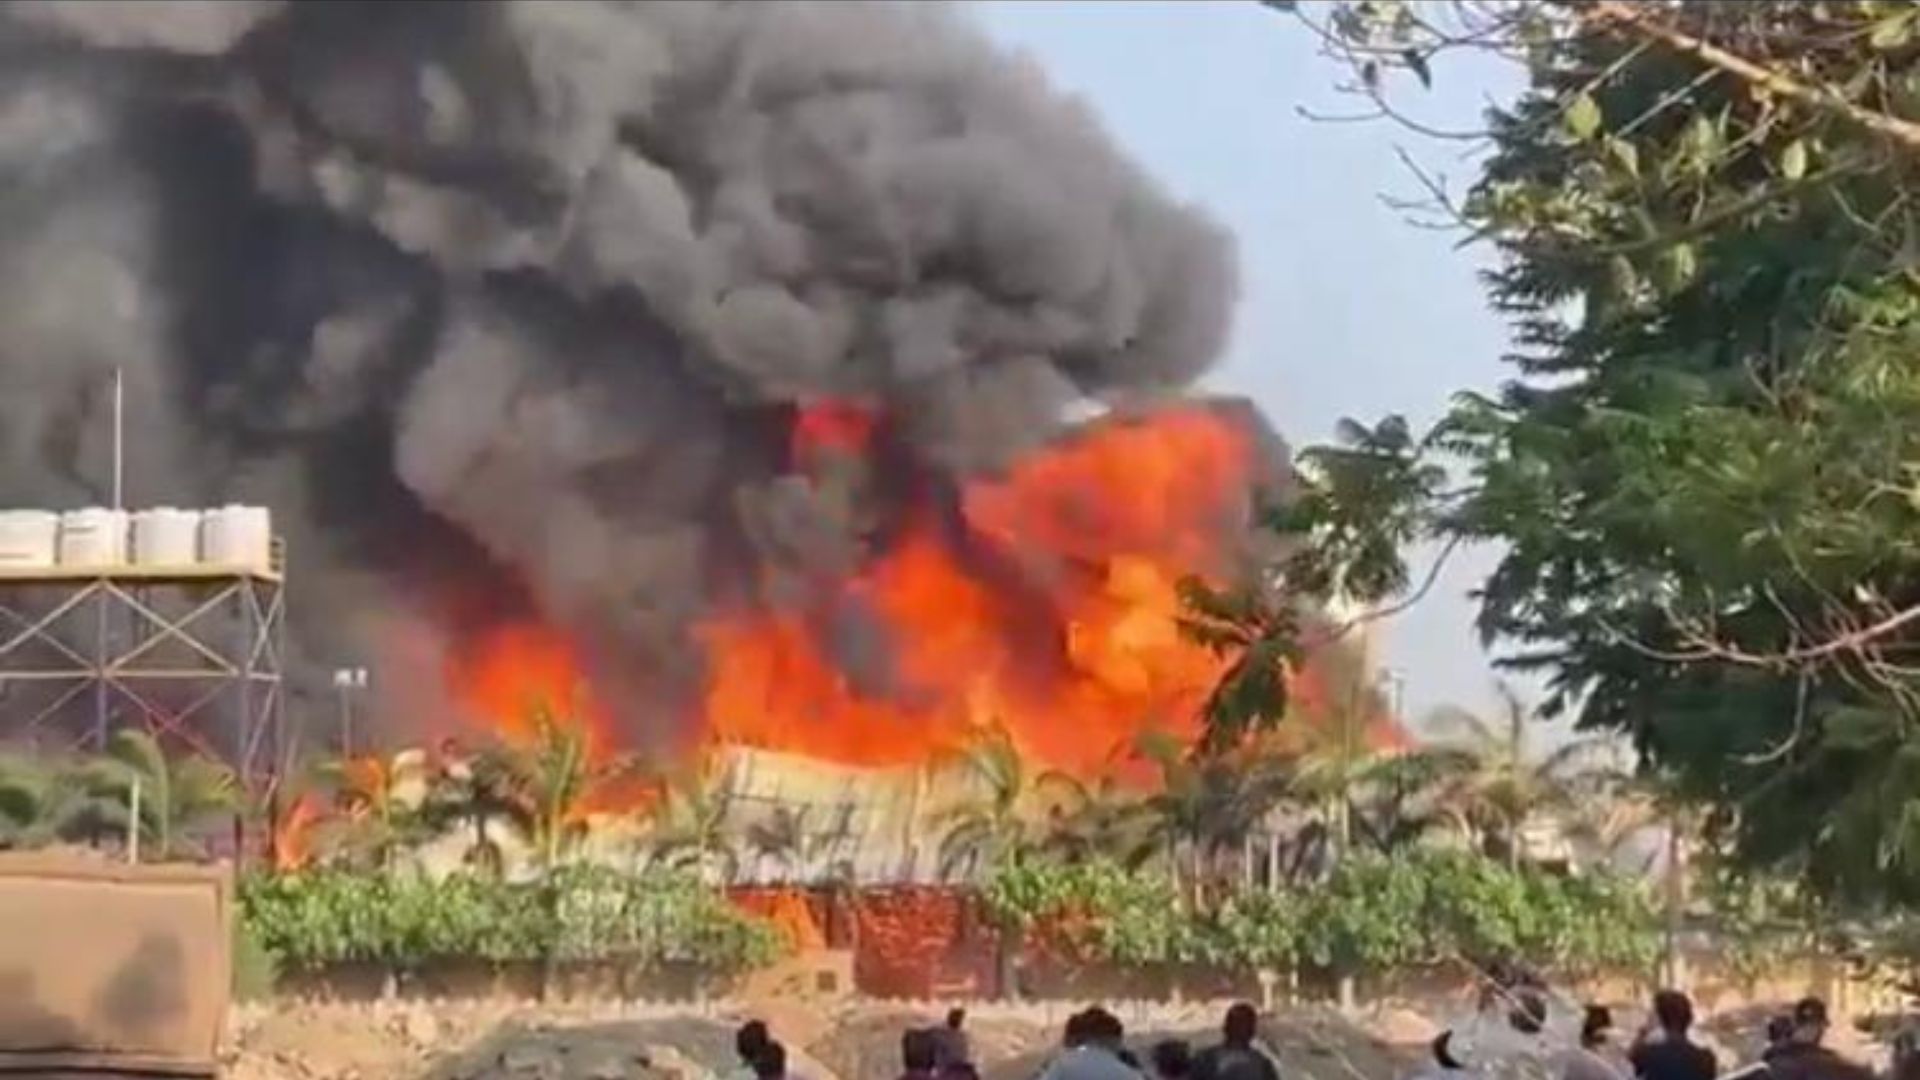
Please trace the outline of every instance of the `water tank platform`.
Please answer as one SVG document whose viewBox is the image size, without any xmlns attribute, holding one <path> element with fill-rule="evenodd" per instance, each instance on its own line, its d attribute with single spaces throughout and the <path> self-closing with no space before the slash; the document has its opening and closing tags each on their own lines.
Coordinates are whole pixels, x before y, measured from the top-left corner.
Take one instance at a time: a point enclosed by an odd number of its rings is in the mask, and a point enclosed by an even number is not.
<svg viewBox="0 0 1920 1080">
<path fill-rule="evenodd" d="M 97 566 L 11 566 L 0 563 L 0 583 L 66 583 L 103 580 L 157 584 L 214 581 L 240 578 L 277 583 L 283 581 L 280 569 L 248 565 L 225 565 L 201 563 L 173 566 L 137 565 L 130 562 Z"/>
</svg>

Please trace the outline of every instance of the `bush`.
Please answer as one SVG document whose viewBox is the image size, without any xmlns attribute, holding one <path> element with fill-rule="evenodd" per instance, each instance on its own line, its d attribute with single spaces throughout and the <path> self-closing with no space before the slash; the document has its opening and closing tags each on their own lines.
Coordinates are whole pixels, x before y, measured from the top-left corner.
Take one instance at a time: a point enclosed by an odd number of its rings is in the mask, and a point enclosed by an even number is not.
<svg viewBox="0 0 1920 1080">
<path fill-rule="evenodd" d="M 770 962 L 778 953 L 781 940 L 770 925 L 736 910 L 721 896 L 685 875 L 655 872 L 633 875 L 596 867 L 568 867 L 537 883 L 514 883 L 463 873 L 436 879 L 418 874 L 378 875 L 330 869 L 248 877 L 240 885 L 241 914 L 248 935 L 288 967 L 312 970 L 353 961 L 403 970 L 450 958 L 475 958 L 496 963 L 553 959 L 571 962 L 612 961 L 643 968 L 663 964 L 684 964 L 716 972 L 733 972 Z"/>
<path fill-rule="evenodd" d="M 279 976 L 279 958 L 261 942 L 248 919 L 236 918 L 233 923 L 232 960 L 232 980 L 231 989 L 234 1000 L 241 1002 L 255 1002 L 268 999 L 273 992 Z"/>
<path fill-rule="evenodd" d="M 1097 861 L 1069 865 L 1033 858 L 1007 862 L 989 875 L 982 900 L 1000 925 L 1030 930 L 1079 958 L 1135 968 L 1192 962 L 1239 969 L 1283 969 L 1302 962 L 1352 973 L 1417 967 L 1464 959 L 1478 963 L 1509 960 L 1567 973 L 1646 965 L 1654 956 L 1658 941 L 1653 913 L 1637 886 L 1610 875 L 1569 877 L 1512 868 L 1479 855 L 1419 850 L 1390 858 L 1365 853 L 1343 861 L 1325 881 L 1297 890 L 1236 892 L 1208 910 L 1191 910 L 1164 879 Z"/>
</svg>

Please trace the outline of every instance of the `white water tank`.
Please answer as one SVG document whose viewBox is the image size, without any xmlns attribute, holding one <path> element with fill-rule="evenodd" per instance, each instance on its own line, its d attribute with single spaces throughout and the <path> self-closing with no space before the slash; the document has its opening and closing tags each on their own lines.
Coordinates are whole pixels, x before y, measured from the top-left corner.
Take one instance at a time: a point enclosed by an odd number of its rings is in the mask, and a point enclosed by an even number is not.
<svg viewBox="0 0 1920 1080">
<path fill-rule="evenodd" d="M 264 507 L 230 505 L 206 512 L 201 530 L 201 559 L 206 564 L 246 570 L 267 571 L 272 569 L 272 536 L 270 511 Z"/>
<path fill-rule="evenodd" d="M 50 568 L 56 563 L 59 515 L 51 511 L 31 510 L 0 511 L 0 569 Z"/>
<path fill-rule="evenodd" d="M 129 538 L 128 515 L 123 511 L 94 507 L 65 513 L 60 517 L 58 548 L 58 563 L 64 567 L 104 567 L 125 564 Z"/>
<path fill-rule="evenodd" d="M 165 506 L 137 512 L 132 519 L 132 541 L 133 563 L 145 567 L 186 567 L 198 562 L 200 520 L 201 514 Z"/>
</svg>

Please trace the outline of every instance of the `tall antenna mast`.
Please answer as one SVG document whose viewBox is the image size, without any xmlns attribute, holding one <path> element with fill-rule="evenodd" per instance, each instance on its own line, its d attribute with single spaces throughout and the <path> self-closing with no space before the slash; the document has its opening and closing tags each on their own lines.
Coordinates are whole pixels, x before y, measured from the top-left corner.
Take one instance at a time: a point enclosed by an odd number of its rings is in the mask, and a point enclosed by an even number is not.
<svg viewBox="0 0 1920 1080">
<path fill-rule="evenodd" d="M 124 402 L 123 369 L 116 366 L 113 379 L 112 424 L 112 509 L 124 510 Z"/>
</svg>

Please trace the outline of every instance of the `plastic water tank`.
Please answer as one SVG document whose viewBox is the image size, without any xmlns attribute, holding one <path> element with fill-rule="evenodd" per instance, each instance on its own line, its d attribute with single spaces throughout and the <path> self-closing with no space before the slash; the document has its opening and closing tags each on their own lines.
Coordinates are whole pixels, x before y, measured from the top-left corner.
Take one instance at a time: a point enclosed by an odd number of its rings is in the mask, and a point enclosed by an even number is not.
<svg viewBox="0 0 1920 1080">
<path fill-rule="evenodd" d="M 272 563 L 272 536 L 270 511 L 263 507 L 230 505 L 206 512 L 201 531 L 201 557 L 206 564 L 251 570 L 270 570 Z"/>
<path fill-rule="evenodd" d="M 148 567 L 183 567 L 198 562 L 200 517 L 198 512 L 166 507 L 159 507 L 135 513 L 132 522 L 132 547 L 134 564 Z"/>
<path fill-rule="evenodd" d="M 95 507 L 69 512 L 61 516 L 59 529 L 58 562 L 62 567 L 99 567 L 125 564 L 129 538 L 128 515 L 123 511 Z"/>
<path fill-rule="evenodd" d="M 37 510 L 0 510 L 0 569 L 50 568 L 56 563 L 59 515 L 53 512 Z"/>
</svg>

